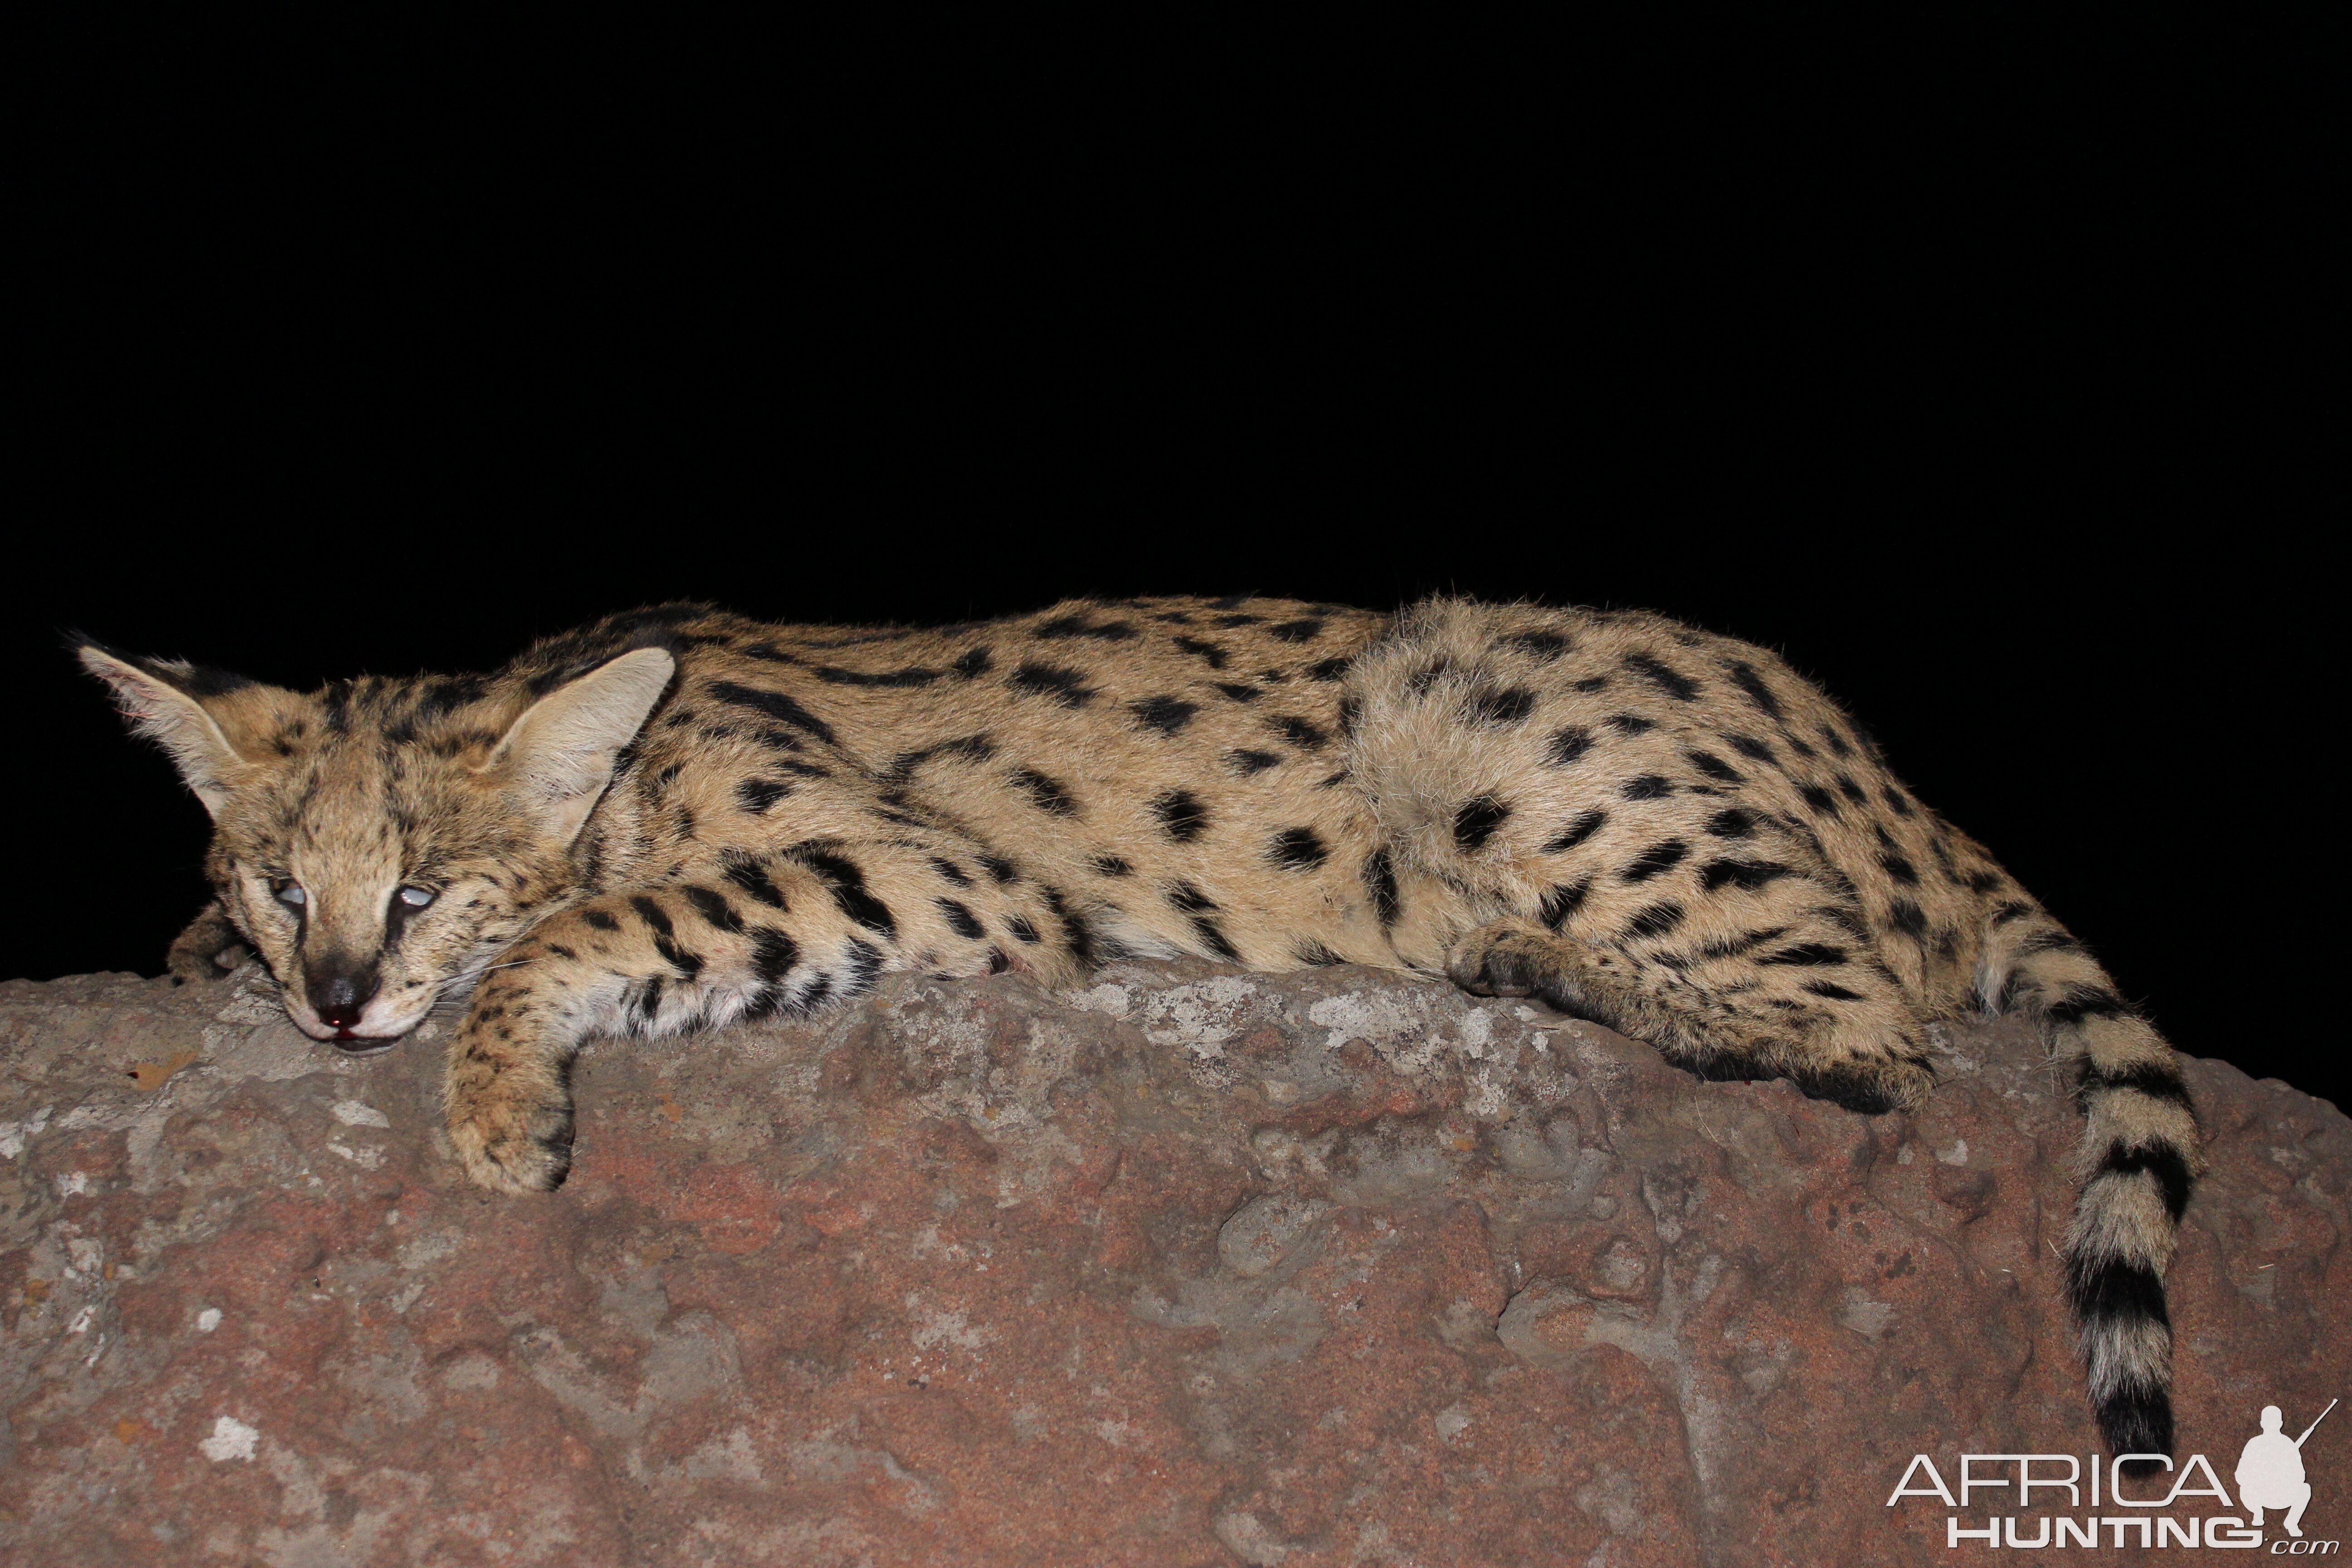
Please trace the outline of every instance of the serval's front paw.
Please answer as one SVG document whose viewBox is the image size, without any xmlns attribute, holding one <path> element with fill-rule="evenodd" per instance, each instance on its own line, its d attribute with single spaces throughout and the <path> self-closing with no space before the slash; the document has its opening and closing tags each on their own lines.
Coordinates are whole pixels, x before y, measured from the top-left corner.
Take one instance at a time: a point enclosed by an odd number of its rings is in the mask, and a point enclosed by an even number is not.
<svg viewBox="0 0 2352 1568">
<path fill-rule="evenodd" d="M 574 1117 L 570 1094 L 558 1077 L 514 1066 L 499 1071 L 478 1060 L 462 1058 L 454 1065 L 447 1094 L 446 1116 L 449 1136 L 467 1173 L 478 1184 L 496 1191 L 517 1194 L 551 1191 L 563 1182 L 571 1164 Z"/>
<path fill-rule="evenodd" d="M 1538 994 L 1542 984 L 1558 973 L 1560 939 L 1527 921 L 1504 920 L 1473 930 L 1454 940 L 1446 954 L 1446 973 L 1455 984 L 1475 994 L 1516 997 Z"/>
</svg>

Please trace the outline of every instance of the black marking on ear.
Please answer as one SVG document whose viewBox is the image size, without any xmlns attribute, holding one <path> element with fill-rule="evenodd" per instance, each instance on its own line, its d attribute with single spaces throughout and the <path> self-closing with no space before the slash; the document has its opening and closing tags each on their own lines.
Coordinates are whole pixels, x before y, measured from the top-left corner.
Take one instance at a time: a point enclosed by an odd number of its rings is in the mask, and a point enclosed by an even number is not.
<svg viewBox="0 0 2352 1568">
<path fill-rule="evenodd" d="M 1081 671 L 1028 660 L 1020 665 L 1005 678 L 1004 685 L 1017 691 L 1049 697 L 1066 709 L 1075 710 L 1085 707 L 1096 694 L 1095 689 L 1087 686 Z"/>
<path fill-rule="evenodd" d="M 759 711 L 778 721 L 809 732 L 829 745 L 835 742 L 832 728 L 788 695 L 745 687 L 730 681 L 714 681 L 709 688 L 709 694 L 719 700 Z"/>
<path fill-rule="evenodd" d="M 1608 820 L 1606 812 L 1597 809 L 1582 812 L 1559 835 L 1545 845 L 1542 852 L 1549 854 L 1563 853 L 1578 847 L 1592 837 Z"/>
</svg>

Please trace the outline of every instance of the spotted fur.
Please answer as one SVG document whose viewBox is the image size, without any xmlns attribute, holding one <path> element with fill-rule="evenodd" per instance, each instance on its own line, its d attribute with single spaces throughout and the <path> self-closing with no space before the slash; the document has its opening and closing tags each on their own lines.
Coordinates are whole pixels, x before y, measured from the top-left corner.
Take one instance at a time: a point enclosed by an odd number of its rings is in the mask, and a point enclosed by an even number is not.
<svg viewBox="0 0 2352 1568">
<path fill-rule="evenodd" d="M 1866 1114 L 1916 1109 L 1931 1089 L 1924 1026 L 1972 1008 L 2033 1018 L 2076 1079 L 2086 1121 L 2067 1276 L 2104 1430 L 2120 1453 L 2169 1449 L 2169 1340 L 2161 1279 L 2201 1155 L 2175 1057 L 2079 944 L 1976 845 L 1908 795 L 1863 731 L 1770 652 L 1645 615 L 1433 600 L 1399 616 L 1244 596 L 1068 602 L 1024 617 L 935 629 L 770 626 L 694 604 L 643 609 L 541 642 L 494 675 L 341 681 L 308 695 L 77 643 L 139 731 L 163 743 L 216 821 L 208 869 L 219 898 L 173 947 L 174 973 L 210 975 L 239 943 L 268 963 L 299 1026 L 347 1050 L 383 1049 L 440 1005 L 466 1009 L 449 1044 L 446 1101 L 453 1142 L 475 1180 L 513 1193 L 554 1187 L 571 1159 L 570 1061 L 593 1035 L 656 1036 L 846 1001 L 894 969 L 973 975 L 1019 968 L 1060 985 L 1112 956 L 1193 954 L 1271 970 L 1349 962 L 1445 974 L 1473 992 L 1528 995 L 1622 1030 L 1706 1078 L 1777 1077 Z"/>
</svg>

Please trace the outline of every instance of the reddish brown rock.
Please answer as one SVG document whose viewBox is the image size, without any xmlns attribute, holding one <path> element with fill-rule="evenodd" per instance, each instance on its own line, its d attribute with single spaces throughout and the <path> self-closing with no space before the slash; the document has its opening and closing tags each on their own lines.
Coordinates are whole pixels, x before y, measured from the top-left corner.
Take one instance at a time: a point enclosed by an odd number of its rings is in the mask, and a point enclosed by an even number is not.
<svg viewBox="0 0 2352 1568">
<path fill-rule="evenodd" d="M 1526 1007 L 1360 969 L 1254 976 L 1197 965 L 1132 965 L 1060 999 L 1018 982 L 907 982 L 821 1023 L 593 1050 L 581 1067 L 579 1162 L 561 1194 L 518 1202 L 463 1184 L 436 1123 L 433 1045 L 348 1062 L 293 1034 L 256 984 L 183 990 L 120 976 L 0 985 L 0 1557 L 13 1564 L 1148 1564 L 1886 1563 L 1949 1561 L 1948 1519 L 2117 1516 L 2118 1509 L 1887 1498 L 1915 1453 L 1956 1486 L 1960 1454 L 2092 1454 L 2095 1445 L 2056 1289 L 2075 1119 L 2032 1042 L 2001 1028 L 1950 1030 L 1937 1099 L 1922 1117 L 1859 1118 L 1773 1085 L 1696 1084 L 1637 1044 Z M 2189 1071 L 2215 1149 L 2173 1269 L 2182 1453 L 2205 1452 L 2225 1484 L 2264 1403 L 2296 1429 L 2352 1385 L 2352 1123 L 2326 1103 L 2202 1061 Z M 2352 1416 L 2339 1411 L 2306 1446 L 2312 1540 L 2352 1533 Z M 2196 1498 L 2164 1518 L 2222 1511 Z"/>
</svg>

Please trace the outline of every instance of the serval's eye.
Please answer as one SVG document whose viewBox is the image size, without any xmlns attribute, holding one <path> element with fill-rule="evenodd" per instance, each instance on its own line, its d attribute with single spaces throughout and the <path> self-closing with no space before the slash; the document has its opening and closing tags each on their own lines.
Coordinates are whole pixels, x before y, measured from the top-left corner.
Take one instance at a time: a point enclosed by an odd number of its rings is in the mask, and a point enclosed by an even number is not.
<svg viewBox="0 0 2352 1568">
<path fill-rule="evenodd" d="M 272 895 L 280 902 L 299 911 L 307 905 L 307 893 L 299 884 L 289 879 L 277 878 L 269 879 Z"/>
<path fill-rule="evenodd" d="M 411 885 L 400 887 L 397 895 L 398 901 L 409 910 L 420 910 L 434 902 L 437 895 L 434 890 Z"/>
</svg>

